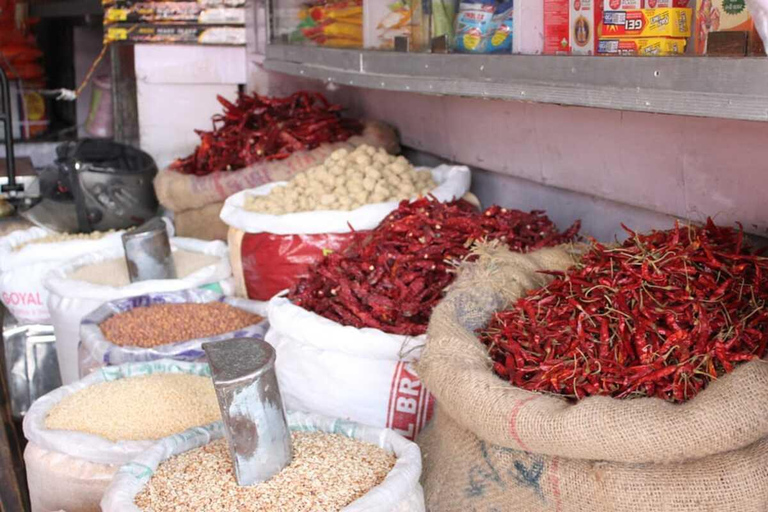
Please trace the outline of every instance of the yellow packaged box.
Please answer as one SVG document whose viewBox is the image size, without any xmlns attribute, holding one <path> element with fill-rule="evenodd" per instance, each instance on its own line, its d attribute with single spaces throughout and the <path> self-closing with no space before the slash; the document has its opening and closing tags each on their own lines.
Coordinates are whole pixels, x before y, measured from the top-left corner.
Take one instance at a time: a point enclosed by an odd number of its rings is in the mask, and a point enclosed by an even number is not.
<svg viewBox="0 0 768 512">
<path fill-rule="evenodd" d="M 647 9 L 616 11 L 604 11 L 600 28 L 600 37 L 609 38 L 665 37 L 687 38 L 691 35 L 692 15 L 692 8 L 661 8 L 657 9 Z"/>
<path fill-rule="evenodd" d="M 601 55 L 640 56 L 665 56 L 680 55 L 684 54 L 686 46 L 686 39 L 678 38 L 650 37 L 652 38 L 633 38 L 629 39 L 609 38 L 599 38 L 597 53 Z"/>
</svg>

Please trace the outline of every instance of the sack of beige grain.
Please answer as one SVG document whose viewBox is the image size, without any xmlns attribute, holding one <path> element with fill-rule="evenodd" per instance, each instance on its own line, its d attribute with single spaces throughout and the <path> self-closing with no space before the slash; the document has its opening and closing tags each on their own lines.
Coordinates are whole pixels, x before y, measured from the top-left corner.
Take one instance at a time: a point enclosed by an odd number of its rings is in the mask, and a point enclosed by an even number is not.
<svg viewBox="0 0 768 512">
<path fill-rule="evenodd" d="M 48 305 L 56 338 L 57 355 L 64 385 L 78 379 L 78 345 L 80 338 L 80 324 L 82 319 L 104 303 L 113 300 L 155 292 L 176 291 L 197 288 L 207 288 L 230 296 L 233 291 L 227 246 L 220 241 L 206 242 L 192 239 L 172 238 L 171 243 L 178 278 L 130 283 L 122 245 L 77 258 L 49 272 L 43 282 L 49 293 Z"/>
<path fill-rule="evenodd" d="M 81 321 L 78 363 L 81 378 L 99 368 L 133 362 L 145 362 L 160 359 L 168 359 L 182 361 L 200 361 L 206 359 L 202 343 L 242 337 L 263 337 L 267 330 L 266 305 L 255 301 L 225 296 L 209 290 L 195 289 L 176 292 L 159 292 L 106 302 Z"/>
<path fill-rule="evenodd" d="M 0 239 L 0 299 L 8 311 L 21 323 L 50 323 L 50 316 L 46 302 L 48 294 L 43 284 L 44 276 L 51 270 L 73 258 L 112 247 L 121 247 L 121 233 L 96 233 L 85 235 L 75 235 L 59 234 L 37 227 L 14 232 Z"/>
<path fill-rule="evenodd" d="M 162 360 L 145 363 L 106 367 L 82 380 L 62 387 L 42 397 L 35 402 L 24 418 L 23 429 L 28 442 L 24 455 L 32 512 L 51 512 L 61 510 L 69 512 L 98 512 L 101 498 L 117 469 L 163 438 L 191 428 L 210 424 L 220 420 L 220 413 L 207 364 Z"/>
<path fill-rule="evenodd" d="M 296 152 L 284 159 L 261 162 L 238 170 L 212 173 L 204 176 L 185 175 L 167 168 L 159 172 L 154 181 L 154 186 L 159 202 L 166 208 L 176 213 L 201 208 L 210 204 L 224 201 L 230 196 L 240 191 L 274 181 L 285 180 L 296 174 L 321 163 L 335 150 L 343 148 L 349 151 L 363 144 L 380 147 L 395 155 L 400 151 L 397 135 L 391 127 L 379 122 L 366 122 L 363 134 L 352 137 L 345 142 L 322 145 L 312 150 Z"/>
<path fill-rule="evenodd" d="M 425 347 L 417 371 L 436 398 L 436 417 L 418 439 L 424 457 L 424 485 L 428 509 L 441 511 L 494 510 L 537 512 L 590 512 L 597 511 L 688 512 L 708 511 L 753 512 L 768 510 L 768 366 L 762 360 L 747 363 L 712 384 L 694 398 L 680 405 L 653 398 L 619 399 L 603 396 L 588 397 L 574 404 L 561 397 L 526 391 L 499 379 L 492 371 L 492 361 L 474 331 L 485 326 L 492 315 L 530 290 L 544 285 L 551 279 L 538 270 L 564 270 L 573 263 L 566 249 L 545 249 L 529 254 L 518 254 L 494 247 L 486 248 L 477 262 L 463 266 L 456 282 L 432 314 Z"/>
<path fill-rule="evenodd" d="M 268 300 L 279 292 L 290 287 L 307 272 L 308 268 L 329 252 L 342 248 L 360 232 L 375 228 L 388 214 L 397 208 L 400 200 L 429 193 L 442 202 L 463 197 L 469 190 L 471 177 L 468 167 L 443 165 L 433 169 L 414 168 L 402 157 L 393 157 L 364 146 L 350 153 L 343 149 L 335 153 L 324 164 L 296 177 L 290 183 L 278 182 L 238 193 L 226 200 L 220 216 L 231 228 L 228 235 L 231 261 L 238 295 L 257 300 Z"/>
<path fill-rule="evenodd" d="M 180 512 L 199 512 L 199 503 L 206 503 L 209 509 L 227 512 L 238 512 L 247 508 L 266 512 L 336 510 L 347 512 L 424 512 L 423 489 L 419 482 L 421 471 L 420 449 L 413 443 L 390 431 L 313 414 L 289 412 L 286 418 L 295 438 L 292 464 L 264 484 L 239 489 L 236 482 L 220 425 L 214 425 L 163 440 L 120 469 L 115 476 L 101 503 L 103 512 L 175 511 Z"/>
</svg>

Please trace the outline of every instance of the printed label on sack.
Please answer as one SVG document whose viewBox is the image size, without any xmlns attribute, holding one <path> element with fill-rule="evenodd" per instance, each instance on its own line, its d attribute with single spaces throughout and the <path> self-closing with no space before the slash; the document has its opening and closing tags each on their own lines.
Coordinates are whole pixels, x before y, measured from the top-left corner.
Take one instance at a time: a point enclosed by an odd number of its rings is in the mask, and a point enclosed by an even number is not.
<svg viewBox="0 0 768 512">
<path fill-rule="evenodd" d="M 389 401 L 386 427 L 391 429 L 408 439 L 413 440 L 432 417 L 434 406 L 434 397 L 428 391 L 415 373 L 411 364 L 400 361 L 396 366 L 393 377 Z"/>
<path fill-rule="evenodd" d="M 0 294 L 0 299 L 8 311 L 18 320 L 28 322 L 42 321 L 48 319 L 48 310 L 46 304 L 46 296 L 37 291 L 25 291 L 5 291 Z"/>
</svg>

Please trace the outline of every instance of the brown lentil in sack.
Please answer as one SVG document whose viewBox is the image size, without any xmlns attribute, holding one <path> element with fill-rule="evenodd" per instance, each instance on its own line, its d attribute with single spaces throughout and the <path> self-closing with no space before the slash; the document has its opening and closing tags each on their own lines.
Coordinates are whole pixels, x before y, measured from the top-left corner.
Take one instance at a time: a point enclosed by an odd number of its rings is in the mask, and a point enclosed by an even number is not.
<svg viewBox="0 0 768 512">
<path fill-rule="evenodd" d="M 434 312 L 429 327 L 427 344 L 416 370 L 437 400 L 436 419 L 418 439 L 424 455 L 424 482 L 428 510 L 444 511 L 491 510 L 538 512 L 636 511 L 640 512 L 705 511 L 759 512 L 768 509 L 768 364 L 760 360 L 747 363 L 712 384 L 692 400 L 678 405 L 653 398 L 625 400 L 596 396 L 573 403 L 559 397 L 517 389 L 494 375 L 484 346 L 477 340 L 475 329 L 485 326 L 493 313 L 521 296 L 527 290 L 540 287 L 551 279 L 537 270 L 563 270 L 572 264 L 572 254 L 565 248 L 546 249 L 525 255 L 490 245 L 479 248 L 480 260 L 462 267 L 460 276 Z"/>
</svg>

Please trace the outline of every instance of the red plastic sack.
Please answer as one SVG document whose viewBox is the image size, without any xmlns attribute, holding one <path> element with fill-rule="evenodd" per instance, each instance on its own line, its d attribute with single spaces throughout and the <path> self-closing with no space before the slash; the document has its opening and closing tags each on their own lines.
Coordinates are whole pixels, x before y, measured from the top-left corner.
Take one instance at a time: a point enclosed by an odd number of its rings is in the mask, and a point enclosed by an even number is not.
<svg viewBox="0 0 768 512">
<path fill-rule="evenodd" d="M 308 268 L 330 252 L 339 250 L 362 232 L 352 232 L 350 233 L 298 235 L 279 235 L 268 233 L 244 234 L 240 249 L 240 255 L 244 280 L 248 298 L 255 300 L 268 300 L 279 292 L 292 286 L 298 279 L 307 275 Z"/>
</svg>

